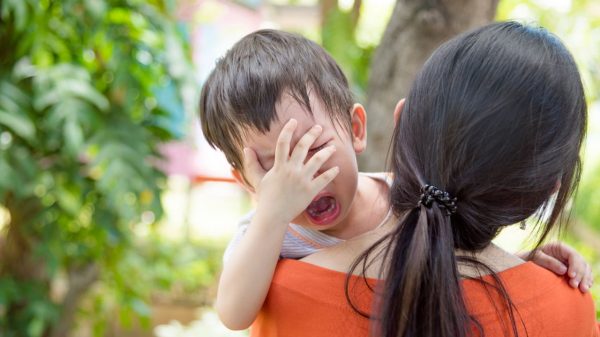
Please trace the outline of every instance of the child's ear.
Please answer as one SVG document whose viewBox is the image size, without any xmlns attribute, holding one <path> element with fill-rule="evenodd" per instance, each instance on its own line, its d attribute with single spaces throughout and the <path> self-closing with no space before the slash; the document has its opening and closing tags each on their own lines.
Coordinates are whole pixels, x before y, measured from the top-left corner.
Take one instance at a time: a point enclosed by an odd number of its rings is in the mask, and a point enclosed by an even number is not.
<svg viewBox="0 0 600 337">
<path fill-rule="evenodd" d="M 361 104 L 356 103 L 352 108 L 351 114 L 352 138 L 353 145 L 354 149 L 357 154 L 362 152 L 365 150 L 367 143 L 367 130 L 366 126 L 367 120 L 366 112 L 364 108 Z"/>
<path fill-rule="evenodd" d="M 398 123 L 399 119 L 405 104 L 405 98 L 402 98 L 396 105 L 395 109 L 393 113 L 394 122 L 394 126 Z"/>
<path fill-rule="evenodd" d="M 247 191 L 252 194 L 256 192 L 254 189 L 250 184 L 246 182 L 243 175 L 239 170 L 232 168 L 231 171 L 232 175 L 237 182 Z"/>
</svg>

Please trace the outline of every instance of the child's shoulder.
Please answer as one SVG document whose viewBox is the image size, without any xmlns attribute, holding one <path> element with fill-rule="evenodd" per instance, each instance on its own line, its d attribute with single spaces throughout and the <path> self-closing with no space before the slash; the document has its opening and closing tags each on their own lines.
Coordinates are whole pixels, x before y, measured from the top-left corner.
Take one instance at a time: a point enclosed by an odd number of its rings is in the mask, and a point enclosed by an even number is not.
<svg viewBox="0 0 600 337">
<path fill-rule="evenodd" d="M 360 175 L 366 177 L 370 178 L 376 181 L 382 181 L 386 183 L 387 185 L 391 185 L 393 178 L 393 174 L 390 172 L 359 172 Z"/>
<path fill-rule="evenodd" d="M 362 201 L 371 205 L 370 210 L 373 214 L 378 215 L 380 213 L 384 215 L 386 214 L 385 219 L 389 218 L 389 205 L 388 201 L 392 182 L 392 178 L 391 174 L 385 172 L 369 173 L 362 173 L 361 171 L 360 175 L 358 188 L 363 196 Z"/>
<path fill-rule="evenodd" d="M 362 180 L 367 182 L 362 184 L 359 183 L 359 188 L 365 190 L 362 192 L 372 193 L 377 195 L 387 197 L 389 195 L 389 191 L 393 181 L 392 173 L 386 172 L 359 172 L 359 175 L 364 179 Z"/>
</svg>

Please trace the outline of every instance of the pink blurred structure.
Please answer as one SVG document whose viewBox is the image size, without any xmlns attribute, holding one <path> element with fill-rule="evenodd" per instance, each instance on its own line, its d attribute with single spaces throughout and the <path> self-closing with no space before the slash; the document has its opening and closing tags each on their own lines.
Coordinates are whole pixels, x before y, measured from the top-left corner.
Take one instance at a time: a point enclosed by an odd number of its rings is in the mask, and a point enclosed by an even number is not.
<svg viewBox="0 0 600 337">
<path fill-rule="evenodd" d="M 236 183 L 233 177 L 226 161 L 223 163 L 224 158 L 221 153 L 212 150 L 209 152 L 200 151 L 194 146 L 185 142 L 173 142 L 164 144 L 160 148 L 161 154 L 165 157 L 165 161 L 161 162 L 159 165 L 165 174 L 170 175 L 186 176 L 192 183 L 215 182 L 227 182 Z"/>
</svg>

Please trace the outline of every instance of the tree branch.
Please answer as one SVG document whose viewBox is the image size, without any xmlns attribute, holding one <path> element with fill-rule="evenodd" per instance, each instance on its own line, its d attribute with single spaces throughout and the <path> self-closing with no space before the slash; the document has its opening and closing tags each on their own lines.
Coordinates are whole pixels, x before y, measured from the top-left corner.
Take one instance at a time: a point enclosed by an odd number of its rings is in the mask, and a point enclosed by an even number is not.
<svg viewBox="0 0 600 337">
<path fill-rule="evenodd" d="M 62 302 L 62 311 L 58 322 L 54 325 L 50 334 L 50 337 L 66 337 L 71 330 L 75 320 L 76 309 L 81 298 L 99 277 L 99 269 L 96 263 L 90 263 L 82 267 L 71 268 L 68 272 L 68 278 L 69 288 Z"/>
</svg>

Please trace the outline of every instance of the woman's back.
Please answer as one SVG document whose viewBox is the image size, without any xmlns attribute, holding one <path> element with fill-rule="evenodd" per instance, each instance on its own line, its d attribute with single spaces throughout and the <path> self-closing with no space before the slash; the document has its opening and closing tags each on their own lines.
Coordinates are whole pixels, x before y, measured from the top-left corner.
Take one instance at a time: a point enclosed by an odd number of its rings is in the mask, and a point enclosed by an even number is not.
<svg viewBox="0 0 600 337">
<path fill-rule="evenodd" d="M 347 337 L 370 336 L 369 332 L 372 327 L 372 322 L 355 311 L 348 302 L 344 290 L 346 273 L 301 261 L 285 259 L 279 262 L 265 303 L 251 331 L 251 336 L 270 337 L 296 337 L 300 336 L 321 337 L 343 336 Z M 540 267 L 528 262 L 498 273 L 514 305 L 515 318 L 520 336 L 537 337 L 600 337 L 600 327 L 593 316 L 594 306 L 590 293 L 581 293 L 568 285 L 566 279 Z M 468 310 L 481 325 L 486 337 L 512 336 L 509 314 L 500 303 L 504 300 L 489 286 L 484 286 L 480 280 L 463 280 L 462 285 Z M 372 312 L 373 293 L 361 276 L 351 276 L 349 292 L 352 302 L 359 310 Z M 494 284 L 491 276 L 484 276 L 481 280 Z M 369 287 L 374 288 L 378 282 L 368 278 Z M 479 336 L 474 327 L 474 336 Z M 324 253 L 326 260 L 331 257 Z"/>
<path fill-rule="evenodd" d="M 342 336 L 347 337 L 370 336 L 369 331 L 374 327 L 373 322 L 359 314 L 349 303 L 345 293 L 346 272 L 361 252 L 393 229 L 397 219 L 391 219 L 387 224 L 364 235 L 306 257 L 301 261 L 285 259 L 279 262 L 265 304 L 251 330 L 251 336 L 270 337 L 302 336 L 319 337 L 329 337 Z M 530 262 L 519 261 L 512 254 L 497 250 L 486 250 L 480 258 L 487 261 L 489 265 L 497 271 L 516 309 L 519 336 L 538 337 L 562 337 L 567 336 L 600 337 L 600 327 L 594 316 L 594 304 L 589 293 L 584 294 L 569 286 L 566 278 L 557 275 Z M 494 284 L 493 278 L 488 275 L 476 280 L 462 280 L 463 296 L 470 314 L 474 315 L 484 329 L 486 337 L 513 336 L 503 332 L 512 326 L 502 303 L 503 299 L 490 287 L 484 287 L 482 281 Z M 356 309 L 369 313 L 373 311 L 373 290 L 378 284 L 379 268 L 381 261 L 375 253 L 366 272 L 367 278 L 352 274 L 348 289 L 349 296 Z M 469 274 L 468 270 L 460 270 L 464 274 Z"/>
</svg>

